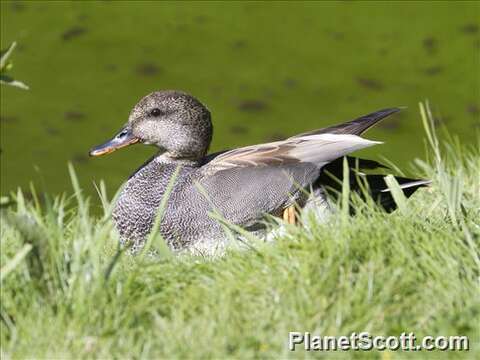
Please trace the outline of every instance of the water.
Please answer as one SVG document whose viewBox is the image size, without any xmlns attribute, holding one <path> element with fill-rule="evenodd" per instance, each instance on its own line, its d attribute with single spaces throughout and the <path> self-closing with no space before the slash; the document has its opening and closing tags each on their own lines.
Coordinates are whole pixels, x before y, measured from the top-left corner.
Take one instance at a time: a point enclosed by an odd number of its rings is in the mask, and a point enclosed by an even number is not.
<svg viewBox="0 0 480 360">
<path fill-rule="evenodd" d="M 213 115 L 215 130 L 211 151 L 274 140 L 308 130 L 333 124 L 385 107 L 408 106 L 407 110 L 385 121 L 366 135 L 370 138 L 387 142 L 364 152 L 371 157 L 385 156 L 406 169 L 413 158 L 424 156 L 424 145 L 418 107 L 418 101 L 429 99 L 439 122 L 467 143 L 474 143 L 478 137 L 480 103 L 479 88 L 480 6 L 475 3 L 386 2 L 290 3 L 232 3 L 74 2 L 9 2 L 1 1 L 1 47 L 5 48 L 13 39 L 20 45 L 13 56 L 14 68 L 11 74 L 30 85 L 30 91 L 1 87 L 1 193 L 5 194 L 19 186 L 26 187 L 32 179 L 41 190 L 56 193 L 71 190 L 66 163 L 73 161 L 85 192 L 94 194 L 93 182 L 105 178 L 110 194 L 155 150 L 146 146 L 136 145 L 102 158 L 90 159 L 87 155 L 88 149 L 112 136 L 127 119 L 129 111 L 139 98 L 156 89 L 180 89 L 191 93 L 207 104 Z"/>
</svg>

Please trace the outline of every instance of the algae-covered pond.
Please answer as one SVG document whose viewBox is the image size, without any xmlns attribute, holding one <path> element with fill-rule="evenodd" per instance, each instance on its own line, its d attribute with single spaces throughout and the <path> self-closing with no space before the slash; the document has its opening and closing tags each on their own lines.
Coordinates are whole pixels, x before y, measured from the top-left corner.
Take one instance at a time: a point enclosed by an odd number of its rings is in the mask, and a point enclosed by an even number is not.
<svg viewBox="0 0 480 360">
<path fill-rule="evenodd" d="M 12 57 L 14 64 L 12 75 L 30 85 L 30 92 L 8 87 L 1 87 L 1 193 L 5 194 L 19 186 L 26 187 L 31 180 L 42 190 L 57 193 L 70 189 L 67 167 L 68 160 L 75 165 L 83 187 L 89 194 L 94 192 L 92 182 L 105 178 L 111 194 L 155 149 L 138 145 L 98 159 L 88 159 L 88 148 L 107 139 L 126 121 L 129 111 L 139 98 L 156 89 L 180 89 L 191 93 L 207 104 L 213 115 L 215 130 L 212 150 L 263 142 L 331 124 L 389 106 L 408 106 L 406 110 L 369 132 L 368 137 L 385 141 L 385 145 L 367 150 L 374 157 L 384 156 L 405 168 L 409 161 L 424 154 L 423 134 L 417 103 L 428 98 L 438 121 L 464 142 L 475 144 L 478 138 L 480 111 L 479 53 L 480 49 L 480 4 L 473 2 L 309 2 L 305 3 L 149 2 L 16 2 L 1 1 L 1 49 L 16 39 L 19 45 Z"/>
</svg>

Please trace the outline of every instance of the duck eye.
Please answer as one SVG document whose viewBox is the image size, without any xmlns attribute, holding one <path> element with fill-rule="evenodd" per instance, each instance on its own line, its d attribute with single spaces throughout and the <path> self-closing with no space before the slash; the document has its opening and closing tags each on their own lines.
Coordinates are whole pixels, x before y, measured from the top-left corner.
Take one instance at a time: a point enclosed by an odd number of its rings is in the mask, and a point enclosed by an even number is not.
<svg viewBox="0 0 480 360">
<path fill-rule="evenodd" d="M 163 112 L 159 109 L 157 108 L 153 108 L 155 109 L 151 110 L 151 115 L 155 117 L 157 117 L 161 115 L 162 113 Z"/>
</svg>

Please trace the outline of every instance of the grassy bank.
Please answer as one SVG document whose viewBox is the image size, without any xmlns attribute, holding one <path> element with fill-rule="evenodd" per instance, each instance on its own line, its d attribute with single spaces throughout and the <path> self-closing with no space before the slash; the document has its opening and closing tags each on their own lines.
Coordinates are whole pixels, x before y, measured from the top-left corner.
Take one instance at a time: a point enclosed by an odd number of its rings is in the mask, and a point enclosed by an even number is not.
<svg viewBox="0 0 480 360">
<path fill-rule="evenodd" d="M 340 215 L 323 224 L 313 223 L 310 228 L 293 227 L 274 244 L 257 245 L 253 251 L 233 251 L 220 259 L 212 260 L 185 256 L 179 257 L 165 256 L 158 260 L 139 257 L 133 258 L 117 251 L 117 241 L 109 219 L 89 216 L 88 201 L 83 198 L 74 180 L 75 196 L 26 202 L 19 192 L 14 205 L 2 210 L 1 245 L 1 358 L 125 358 L 272 357 L 372 357 L 369 352 L 306 353 L 302 350 L 290 353 L 287 346 L 288 331 L 306 331 L 326 335 L 348 335 L 352 332 L 368 331 L 375 335 L 398 335 L 403 332 L 413 332 L 419 337 L 426 335 L 469 335 L 471 351 L 467 352 L 426 352 L 372 353 L 379 358 L 436 358 L 443 357 L 480 358 L 479 325 L 480 321 L 479 276 L 480 265 L 479 226 L 480 190 L 478 181 L 480 152 L 478 148 L 466 148 L 452 141 L 440 151 L 434 136 L 427 131 L 427 141 L 431 146 L 429 161 L 417 161 L 418 176 L 431 178 L 433 183 L 430 189 L 422 189 L 406 203 L 399 197 L 400 210 L 387 215 L 374 205 L 355 200 L 360 211 L 352 218 L 340 209 Z"/>
</svg>

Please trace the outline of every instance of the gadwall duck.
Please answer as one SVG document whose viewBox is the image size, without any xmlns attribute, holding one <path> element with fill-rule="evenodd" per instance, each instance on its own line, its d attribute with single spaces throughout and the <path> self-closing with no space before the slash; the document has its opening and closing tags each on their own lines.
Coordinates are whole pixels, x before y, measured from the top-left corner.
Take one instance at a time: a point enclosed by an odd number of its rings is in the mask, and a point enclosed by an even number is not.
<svg viewBox="0 0 480 360">
<path fill-rule="evenodd" d="M 135 143 L 158 146 L 159 152 L 132 174 L 122 189 L 113 212 L 113 217 L 123 243 L 129 243 L 134 253 L 141 248 L 154 223 L 163 197 L 172 178 L 172 184 L 159 226 L 159 230 L 170 249 L 177 251 L 194 247 L 198 242 L 206 241 L 212 246 L 225 237 L 225 228 L 212 214 L 220 215 L 227 222 L 251 231 L 264 229 L 268 215 L 282 218 L 289 223 L 294 223 L 297 215 L 295 209 L 307 207 L 320 198 L 320 206 L 328 206 L 325 200 L 325 187 L 339 188 L 338 182 L 332 178 L 342 179 L 343 157 L 349 153 L 380 143 L 360 138 L 361 134 L 382 119 L 401 110 L 397 108 L 384 109 L 345 123 L 294 136 L 285 140 L 244 147 L 207 155 L 213 132 L 210 112 L 203 104 L 191 95 L 178 91 L 158 91 L 150 94 L 139 101 L 132 110 L 126 124 L 114 138 L 90 151 L 90 156 L 98 156 Z M 382 175 L 364 175 L 371 196 L 388 210 L 395 209 L 395 204 Z M 396 177 L 406 196 L 410 196 L 419 186 L 425 185 L 427 181 Z M 375 161 L 347 157 L 349 166 L 356 169 L 383 167 Z M 352 190 L 359 190 L 358 176 L 350 176 Z"/>
</svg>

